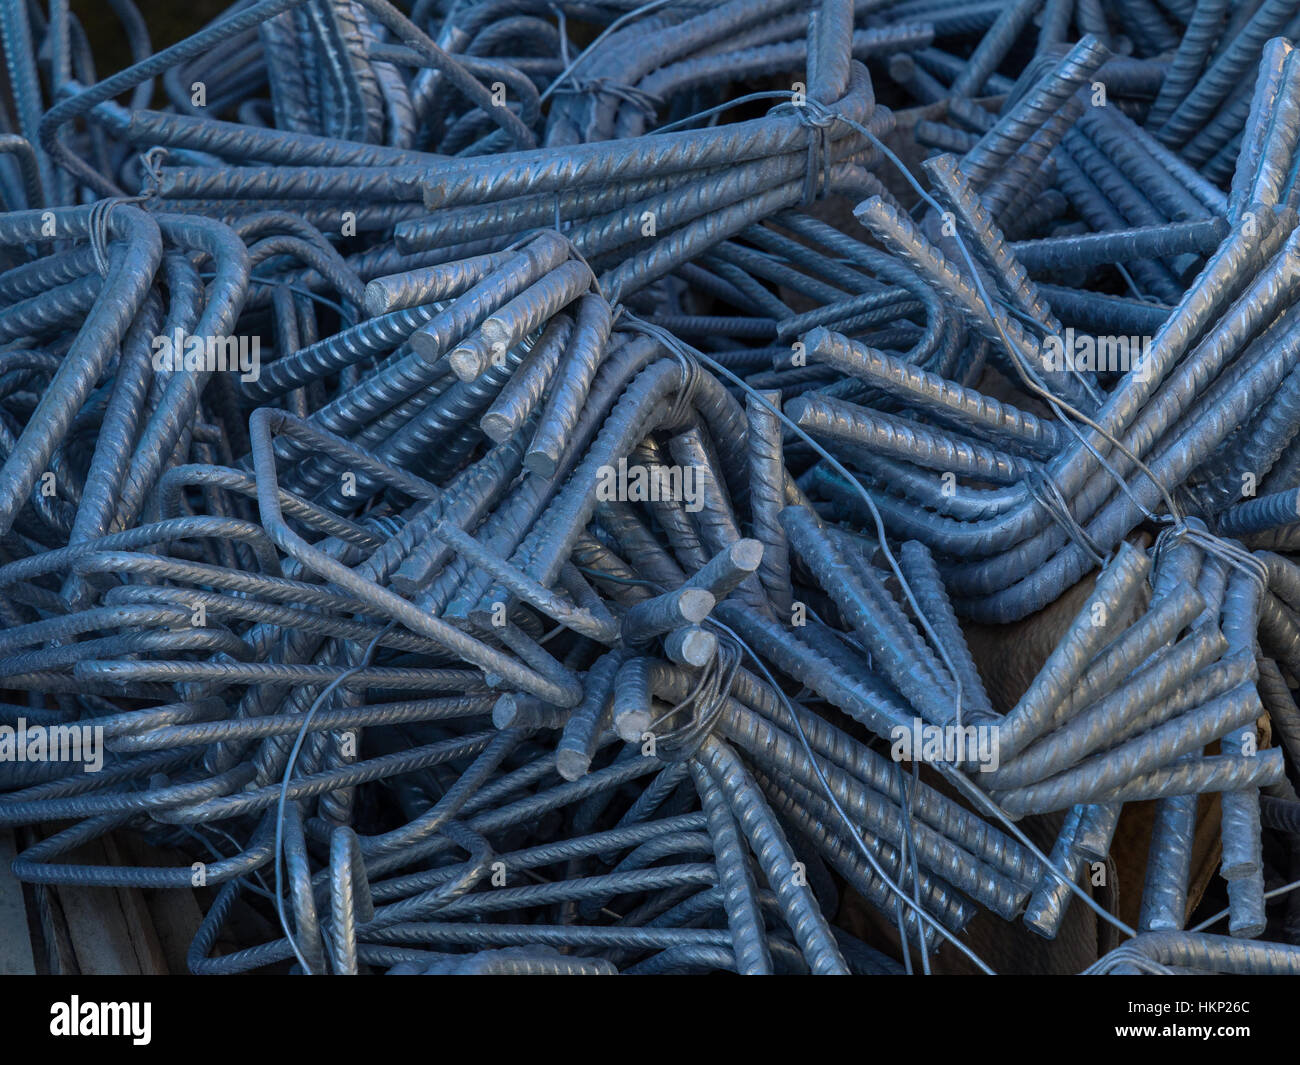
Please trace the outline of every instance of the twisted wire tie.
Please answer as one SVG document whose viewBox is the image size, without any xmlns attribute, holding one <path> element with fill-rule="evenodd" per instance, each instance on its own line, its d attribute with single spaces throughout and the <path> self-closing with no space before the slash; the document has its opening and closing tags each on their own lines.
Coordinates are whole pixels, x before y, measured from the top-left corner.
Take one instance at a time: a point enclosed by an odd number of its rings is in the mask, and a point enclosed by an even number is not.
<svg viewBox="0 0 1300 1065">
<path fill-rule="evenodd" d="M 1074 543 L 1090 557 L 1095 564 L 1103 566 L 1106 560 L 1106 555 L 1074 516 L 1066 500 L 1053 480 L 1040 470 L 1032 468 L 1025 478 L 1025 485 L 1031 496 L 1066 533 Z"/>
<path fill-rule="evenodd" d="M 805 98 L 802 104 L 791 102 L 779 104 L 769 110 L 769 115 L 794 115 L 803 126 L 809 130 L 808 158 L 802 206 L 808 206 L 825 195 L 830 183 L 829 139 L 828 132 L 830 126 L 841 117 L 833 109 L 817 100 Z"/>
<path fill-rule="evenodd" d="M 681 382 L 677 390 L 673 405 L 670 409 L 667 420 L 669 426 L 681 425 L 689 413 L 700 384 L 703 374 L 700 364 L 690 353 L 680 350 L 672 350 L 671 353 L 679 365 L 681 373 Z"/>
<path fill-rule="evenodd" d="M 121 204 L 140 205 L 160 196 L 161 166 L 168 153 L 164 147 L 155 147 L 142 154 L 141 159 L 146 180 L 144 191 L 135 196 L 112 197 L 96 201 L 91 210 L 88 227 L 92 253 L 96 267 L 101 275 L 107 277 L 110 265 L 108 256 L 109 224 L 113 210 Z"/>
<path fill-rule="evenodd" d="M 700 677 L 695 687 L 685 698 L 652 722 L 648 730 L 684 711 L 691 713 L 687 723 L 657 738 L 656 753 L 664 762 L 683 762 L 695 756 L 712 733 L 725 708 L 739 670 L 743 654 L 741 647 L 729 636 L 717 632 L 718 641 L 713 657 L 701 668 Z"/>
<path fill-rule="evenodd" d="M 1153 562 L 1158 562 L 1163 553 L 1181 541 L 1187 541 L 1253 579 L 1259 586 L 1261 595 L 1268 590 L 1268 569 L 1264 562 L 1248 550 L 1234 541 L 1191 526 L 1185 518 L 1180 518 L 1158 534 L 1153 550 Z"/>
</svg>

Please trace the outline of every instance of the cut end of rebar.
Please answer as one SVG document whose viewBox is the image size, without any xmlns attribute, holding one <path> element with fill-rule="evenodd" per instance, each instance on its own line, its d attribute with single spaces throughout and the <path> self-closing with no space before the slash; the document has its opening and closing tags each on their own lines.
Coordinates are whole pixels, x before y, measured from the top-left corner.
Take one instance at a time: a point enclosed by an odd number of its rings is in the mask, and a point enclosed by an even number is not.
<svg viewBox="0 0 1300 1065">
<path fill-rule="evenodd" d="M 670 659 L 681 665 L 700 668 L 711 662 L 717 652 L 717 637 L 706 630 L 693 626 L 688 628 L 677 630 L 665 640 L 665 649 Z"/>
<path fill-rule="evenodd" d="M 365 287 L 363 303 L 368 316 L 373 318 L 388 313 L 389 309 L 388 293 L 385 286 L 373 281 Z"/>
<path fill-rule="evenodd" d="M 478 351 L 471 347 L 462 346 L 455 349 L 449 354 L 449 361 L 453 371 L 462 382 L 472 382 L 480 375 L 482 367 Z"/>
<path fill-rule="evenodd" d="M 832 336 L 832 331 L 824 326 L 815 326 L 802 334 L 800 338 L 804 345 L 806 354 L 819 354 Z"/>
<path fill-rule="evenodd" d="M 888 59 L 887 70 L 890 77 L 896 80 L 904 80 L 909 79 L 915 74 L 915 63 L 911 56 L 906 54 L 895 54 Z"/>
<path fill-rule="evenodd" d="M 576 781 L 586 775 L 589 769 L 591 759 L 584 752 L 568 749 L 559 749 L 556 754 L 556 768 L 562 778 L 568 781 Z"/>
<path fill-rule="evenodd" d="M 558 452 L 552 451 L 548 444 L 536 450 L 530 450 L 526 455 L 523 461 L 526 468 L 535 475 L 547 479 L 553 478 L 558 470 L 560 458 Z"/>
<path fill-rule="evenodd" d="M 433 333 L 420 329 L 412 333 L 409 338 L 409 342 L 413 351 L 421 357 L 430 361 L 436 361 L 443 353 L 443 345 L 441 339 Z"/>
<path fill-rule="evenodd" d="M 504 415 L 496 412 L 488 411 L 480 420 L 479 424 L 480 428 L 494 444 L 500 444 L 509 438 L 515 430 L 514 424 Z"/>
<path fill-rule="evenodd" d="M 639 742 L 649 727 L 651 720 L 649 713 L 639 710 L 626 712 L 620 715 L 615 715 L 613 723 L 617 736 L 626 742 Z"/>
<path fill-rule="evenodd" d="M 695 624 L 707 617 L 717 603 L 713 593 L 703 589 L 685 588 L 681 592 L 678 598 L 679 613 L 685 621 Z"/>
<path fill-rule="evenodd" d="M 797 425 L 803 428 L 803 417 L 809 409 L 809 401 L 803 397 L 799 396 L 793 398 L 785 405 L 783 413 Z"/>
<path fill-rule="evenodd" d="M 764 552 L 764 546 L 761 541 L 750 538 L 746 538 L 737 541 L 729 546 L 728 551 L 731 561 L 737 568 L 751 573 L 757 570 L 761 562 Z"/>
<path fill-rule="evenodd" d="M 877 195 L 869 198 L 858 205 L 853 212 L 856 219 L 866 225 L 869 219 L 879 218 L 884 212 L 885 204 L 883 198 Z"/>
<path fill-rule="evenodd" d="M 500 729 L 509 728 L 519 715 L 520 706 L 517 696 L 513 694 L 507 694 L 500 697 L 493 706 L 492 719 L 494 726 Z"/>
</svg>

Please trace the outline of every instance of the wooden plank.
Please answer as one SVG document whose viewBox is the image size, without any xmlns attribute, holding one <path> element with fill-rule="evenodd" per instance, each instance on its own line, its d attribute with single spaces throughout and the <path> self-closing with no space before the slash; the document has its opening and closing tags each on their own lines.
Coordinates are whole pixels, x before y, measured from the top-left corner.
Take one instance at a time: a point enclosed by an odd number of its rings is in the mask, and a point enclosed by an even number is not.
<svg viewBox="0 0 1300 1065">
<path fill-rule="evenodd" d="M 143 889 L 140 893 L 147 907 L 165 960 L 167 972 L 174 975 L 188 975 L 187 953 L 202 921 L 203 913 L 194 890 L 189 888 L 170 889 Z M 155 867 L 186 867 L 191 860 L 181 851 L 150 847 L 137 837 L 125 834 L 116 839 L 131 865 Z"/>
<path fill-rule="evenodd" d="M 133 946 L 143 972 L 154 974 L 168 974 L 169 966 L 158 936 L 150 909 L 146 902 L 143 890 L 138 888 L 116 888 L 116 894 L 131 935 Z M 123 866 L 137 864 L 125 857 L 114 834 L 103 838 L 106 855 L 113 866 Z"/>
<path fill-rule="evenodd" d="M 166 973 L 166 964 L 137 889 L 59 885 L 58 893 L 67 921 L 79 968 L 83 974 L 128 975 L 157 975 Z M 104 840 L 97 840 L 76 850 L 67 860 L 101 866 L 115 864 Z"/>
</svg>

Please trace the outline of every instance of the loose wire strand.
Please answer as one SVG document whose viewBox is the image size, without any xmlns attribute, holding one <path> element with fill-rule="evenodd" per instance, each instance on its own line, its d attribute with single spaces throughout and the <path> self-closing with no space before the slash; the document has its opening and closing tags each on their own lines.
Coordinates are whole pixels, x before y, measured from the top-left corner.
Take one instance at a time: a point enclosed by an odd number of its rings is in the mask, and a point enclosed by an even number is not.
<svg viewBox="0 0 1300 1065">
<path fill-rule="evenodd" d="M 368 644 L 359 663 L 342 672 L 329 683 L 316 698 L 305 715 L 290 752 L 282 779 L 276 810 L 274 851 L 275 855 L 274 895 L 277 914 L 283 931 L 295 956 L 307 975 L 314 975 L 290 928 L 284 905 L 283 888 L 283 833 L 289 785 L 295 765 L 309 731 L 310 725 L 316 713 L 344 680 L 368 667 L 382 638 L 394 627 L 395 622 L 389 622 Z"/>
</svg>

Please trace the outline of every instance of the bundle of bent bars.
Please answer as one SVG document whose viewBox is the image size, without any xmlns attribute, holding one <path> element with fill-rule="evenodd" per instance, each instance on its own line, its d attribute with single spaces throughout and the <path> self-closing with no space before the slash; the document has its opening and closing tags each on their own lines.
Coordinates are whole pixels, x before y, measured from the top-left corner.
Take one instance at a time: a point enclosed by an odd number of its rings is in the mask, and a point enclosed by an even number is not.
<svg viewBox="0 0 1300 1065">
<path fill-rule="evenodd" d="M 1300 3 L 1130 0 L 604 2 L 244 1 L 178 44 L 153 52 L 147 6 L 116 0 L 132 63 L 102 79 L 93 38 L 62 5 L 0 4 L 13 125 L 0 150 L 0 825 L 26 826 L 14 873 L 25 882 L 207 889 L 189 967 L 204 974 L 288 964 L 307 973 L 904 972 L 981 958 L 968 926 L 982 910 L 1053 940 L 1070 906 L 1089 906 L 1129 939 L 1093 971 L 1300 971 L 1300 924 L 1284 886 L 1300 858 L 1300 709 L 1300 309 Z M 1083 874 L 1105 862 L 1126 804 L 1156 800 L 1136 926 L 1103 911 Z M 1023 691 L 988 688 L 963 628 L 1014 623 L 1037 613 L 1050 650 Z M 1185 932 L 1198 893 L 1189 883 L 1202 794 L 1217 794 L 1229 938 Z M 193 857 L 174 867 L 87 866 L 68 852 L 120 830 Z M 61 729 L 106 747 L 94 774 L 23 745 Z M 276 934 L 229 951 L 231 915 L 251 906 Z"/>
</svg>

